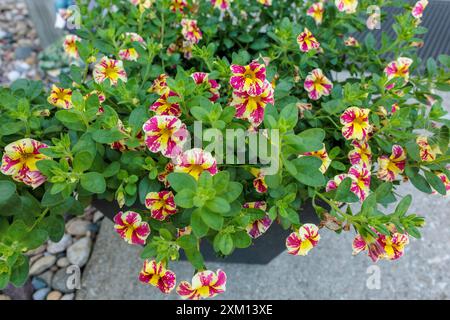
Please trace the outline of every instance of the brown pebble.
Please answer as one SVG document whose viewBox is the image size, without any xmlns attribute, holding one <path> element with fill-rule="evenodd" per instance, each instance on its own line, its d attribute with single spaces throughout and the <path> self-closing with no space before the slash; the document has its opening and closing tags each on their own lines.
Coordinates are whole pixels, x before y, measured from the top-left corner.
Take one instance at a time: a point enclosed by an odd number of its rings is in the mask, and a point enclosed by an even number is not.
<svg viewBox="0 0 450 320">
<path fill-rule="evenodd" d="M 62 293 L 58 291 L 54 291 L 50 292 L 47 296 L 46 300 L 60 300 L 62 296 Z"/>
</svg>

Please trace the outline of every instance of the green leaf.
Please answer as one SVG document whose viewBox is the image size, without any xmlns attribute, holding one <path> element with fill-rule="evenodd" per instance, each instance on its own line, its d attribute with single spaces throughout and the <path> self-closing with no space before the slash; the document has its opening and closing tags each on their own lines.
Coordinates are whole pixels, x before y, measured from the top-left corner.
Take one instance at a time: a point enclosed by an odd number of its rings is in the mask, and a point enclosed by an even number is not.
<svg viewBox="0 0 450 320">
<path fill-rule="evenodd" d="M 191 208 L 195 205 L 193 200 L 196 194 L 193 190 L 189 189 L 184 189 L 177 193 L 174 198 L 176 204 L 181 207 L 184 208 Z"/>
<path fill-rule="evenodd" d="M 105 178 L 107 178 L 115 176 L 119 172 L 120 168 L 120 163 L 116 161 L 108 165 L 104 171 L 102 173 Z"/>
<path fill-rule="evenodd" d="M 431 186 L 434 189 L 440 194 L 445 196 L 447 193 L 446 188 L 443 182 L 439 177 L 432 173 L 428 171 L 424 171 L 425 177 L 427 181 Z"/>
<path fill-rule="evenodd" d="M 433 190 L 431 188 L 427 181 L 423 176 L 418 173 L 418 169 L 413 168 L 409 167 L 406 167 L 405 172 L 407 176 L 410 180 L 413 185 L 419 190 L 425 193 L 430 194 L 431 194 Z"/>
<path fill-rule="evenodd" d="M 204 237 L 207 233 L 209 229 L 207 225 L 203 222 L 203 220 L 201 216 L 201 211 L 202 210 L 198 209 L 192 213 L 191 220 L 191 225 L 193 233 L 199 238 Z"/>
<path fill-rule="evenodd" d="M 170 184 L 171 188 L 178 192 L 182 191 L 184 189 L 188 189 L 194 192 L 197 188 L 197 182 L 191 175 L 184 173 L 170 173 L 167 178 Z"/>
<path fill-rule="evenodd" d="M 221 195 L 230 203 L 237 199 L 241 194 L 243 190 L 243 185 L 238 182 L 233 181 L 228 184 L 227 192 L 225 194 Z"/>
<path fill-rule="evenodd" d="M 410 206 L 412 201 L 412 197 L 411 195 L 407 195 L 400 201 L 395 210 L 395 214 L 396 214 L 399 216 L 404 216 L 407 212 Z"/>
<path fill-rule="evenodd" d="M 57 242 L 63 237 L 65 229 L 65 223 L 64 219 L 62 215 L 50 215 L 42 220 L 41 226 L 47 231 L 49 237 L 52 241 Z"/>
<path fill-rule="evenodd" d="M 299 158 L 292 161 L 296 167 L 297 173 L 294 177 L 295 178 L 302 183 L 308 186 L 319 187 L 325 185 L 325 178 L 319 170 L 322 164 L 321 160 L 315 157 L 308 156 L 304 156 Z"/>
<path fill-rule="evenodd" d="M 224 199 L 220 197 L 215 197 L 215 198 L 206 202 L 206 207 L 212 211 L 218 213 L 226 213 L 230 211 L 230 205 L 227 200 Z"/>
<path fill-rule="evenodd" d="M 352 179 L 350 178 L 345 178 L 340 184 L 337 189 L 335 197 L 335 200 L 341 202 L 347 203 L 351 203 L 358 202 L 359 198 L 350 190 L 352 183 Z"/>
<path fill-rule="evenodd" d="M 232 234 L 233 242 L 236 248 L 245 248 L 249 247 L 252 243 L 252 238 L 244 231 L 239 231 Z"/>
<path fill-rule="evenodd" d="M 157 248 L 154 243 L 148 243 L 144 248 L 141 253 L 140 256 L 141 259 L 147 259 L 155 257 L 157 254 Z"/>
<path fill-rule="evenodd" d="M 28 277 L 29 269 L 29 261 L 28 257 L 24 255 L 20 255 L 12 268 L 10 278 L 10 282 L 16 287 L 22 287 L 25 283 Z"/>
<path fill-rule="evenodd" d="M 204 264 L 204 260 L 202 254 L 196 249 L 185 249 L 185 253 L 188 260 L 191 263 L 195 269 L 200 270 L 204 269 L 205 268 Z"/>
<path fill-rule="evenodd" d="M 109 144 L 120 140 L 126 137 L 124 134 L 117 129 L 111 129 L 107 130 L 99 130 L 95 131 L 92 135 L 92 138 L 97 142 L 104 144 Z"/>
<path fill-rule="evenodd" d="M 323 141 L 325 137 L 325 131 L 321 129 L 316 128 L 306 130 L 295 136 L 293 135 L 286 136 L 285 139 L 288 144 L 295 148 L 296 152 L 303 153 L 317 151 L 323 148 Z"/>
<path fill-rule="evenodd" d="M 228 233 L 218 233 L 215 238 L 214 241 L 215 246 L 225 255 L 229 255 L 233 250 L 234 249 L 234 245 L 232 236 Z"/>
<path fill-rule="evenodd" d="M 3 203 L 7 201 L 15 194 L 16 190 L 16 186 L 13 182 L 4 180 L 0 180 L 0 203 Z"/>
<path fill-rule="evenodd" d="M 82 175 L 81 180 L 80 178 L 81 185 L 83 188 L 90 192 L 98 194 L 105 192 L 106 188 L 106 182 L 104 177 L 102 174 L 95 172 L 90 172 Z"/>
<path fill-rule="evenodd" d="M 73 162 L 73 168 L 75 172 L 81 173 L 90 169 L 94 160 L 94 157 L 90 152 L 86 151 L 81 151 L 75 155 Z"/>
<path fill-rule="evenodd" d="M 209 210 L 205 208 L 202 208 L 200 215 L 203 221 L 206 225 L 212 229 L 217 230 L 221 230 L 223 225 L 224 220 L 223 216 L 218 213 Z"/>
</svg>

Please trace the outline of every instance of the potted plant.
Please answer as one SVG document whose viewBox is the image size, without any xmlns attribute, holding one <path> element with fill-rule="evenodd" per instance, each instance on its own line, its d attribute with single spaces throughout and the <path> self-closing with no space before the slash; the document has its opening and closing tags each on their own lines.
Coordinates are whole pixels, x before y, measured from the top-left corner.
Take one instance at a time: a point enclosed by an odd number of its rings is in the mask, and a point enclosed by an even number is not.
<svg viewBox="0 0 450 320">
<path fill-rule="evenodd" d="M 441 99 L 434 90 L 448 90 L 450 59 L 445 55 L 423 62 L 417 57 L 418 36 L 426 31 L 419 24 L 427 2 L 381 1 L 377 4 L 402 8 L 393 27 L 397 37 L 391 40 L 384 34 L 379 44 L 371 33 L 358 42 L 355 35 L 378 18 L 365 14 L 374 1 L 317 1 L 141 0 L 119 1 L 102 0 L 93 4 L 78 0 L 83 25 L 65 38 L 64 47 L 72 63 L 69 73 L 61 75 L 60 82 L 47 89 L 39 82 L 20 80 L 0 90 L 0 141 L 3 152 L 0 182 L 0 288 L 11 282 L 19 287 L 27 279 L 28 262 L 24 253 L 50 239 L 57 241 L 64 234 L 64 213 L 79 214 L 91 203 L 107 209 L 106 201 L 118 207 L 110 212 L 118 235 L 130 244 L 143 246 L 141 257 L 146 260 L 138 279 L 168 293 L 174 290 L 185 299 L 212 297 L 226 290 L 226 273 L 207 270 L 203 255 L 207 242 L 217 256 L 227 256 L 241 249 L 260 250 L 252 244 L 264 239 L 264 233 L 279 224 L 286 231 L 275 236 L 291 255 L 305 255 L 320 243 L 320 227 L 336 232 L 355 232 L 354 253 L 365 251 L 375 261 L 400 259 L 411 236 L 418 238 L 425 218 L 408 211 L 412 196 L 401 197 L 394 192 L 401 182 L 410 181 L 420 192 L 447 194 L 449 189 L 449 129 Z M 196 271 L 192 282 L 180 281 L 170 269 L 170 262 L 179 259 L 182 252 Z M 383 213 L 380 207 L 399 202 L 394 212 Z M 351 75 L 340 81 L 332 73 L 346 71 Z M 320 224 L 304 213 L 314 210 Z M 361 208 L 354 212 L 349 204 L 359 204 Z"/>
</svg>

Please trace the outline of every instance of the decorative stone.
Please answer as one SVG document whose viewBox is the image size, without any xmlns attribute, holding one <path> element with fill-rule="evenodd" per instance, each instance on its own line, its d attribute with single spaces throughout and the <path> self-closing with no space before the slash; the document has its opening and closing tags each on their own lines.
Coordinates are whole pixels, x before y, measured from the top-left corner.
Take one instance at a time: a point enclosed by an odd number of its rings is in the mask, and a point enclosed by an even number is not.
<svg viewBox="0 0 450 320">
<path fill-rule="evenodd" d="M 56 263 L 59 268 L 65 268 L 69 266 L 70 264 L 70 263 L 67 257 L 63 257 L 59 259 L 58 259 L 57 263 Z"/>
<path fill-rule="evenodd" d="M 32 297 L 33 297 L 33 300 L 45 300 L 50 291 L 50 288 L 42 288 L 44 289 L 40 289 L 35 292 Z"/>
<path fill-rule="evenodd" d="M 8 71 L 7 78 L 10 79 L 8 80 L 12 82 L 20 78 L 21 75 L 20 74 L 18 71 L 13 70 L 9 72 Z"/>
<path fill-rule="evenodd" d="M 37 255 L 44 252 L 46 249 L 46 244 L 44 244 L 35 249 L 31 250 L 26 253 L 27 256 L 32 256 Z"/>
<path fill-rule="evenodd" d="M 69 221 L 66 226 L 66 231 L 70 234 L 76 236 L 82 236 L 86 235 L 86 234 L 89 229 L 90 222 L 82 219 L 76 218 Z"/>
<path fill-rule="evenodd" d="M 69 293 L 71 294 L 66 294 L 62 296 L 60 300 L 74 300 L 75 298 L 75 294 L 73 293 Z"/>
<path fill-rule="evenodd" d="M 23 60 L 29 57 L 32 54 L 33 50 L 34 49 L 28 46 L 24 46 L 22 47 L 18 47 L 15 51 L 15 58 L 21 60 Z"/>
<path fill-rule="evenodd" d="M 58 270 L 53 278 L 52 283 L 52 288 L 63 293 L 71 293 L 75 290 L 73 289 L 69 289 L 67 286 L 67 282 L 69 278 L 72 275 L 66 273 L 66 269 L 61 269 L 59 270 Z"/>
<path fill-rule="evenodd" d="M 56 243 L 51 241 L 48 242 L 48 244 L 47 251 L 52 254 L 56 254 L 65 251 L 72 243 L 72 237 L 68 234 L 64 234 L 64 235 L 60 241 Z"/>
<path fill-rule="evenodd" d="M 45 282 L 47 286 L 50 286 L 53 278 L 54 274 L 51 270 L 49 270 L 45 272 L 37 276 L 37 277 Z"/>
<path fill-rule="evenodd" d="M 43 257 L 39 259 L 31 266 L 29 274 L 31 275 L 31 276 L 40 274 L 54 265 L 56 261 L 56 257 L 52 255 L 48 255 Z"/>
<path fill-rule="evenodd" d="M 77 241 L 68 248 L 67 253 L 67 257 L 70 263 L 79 266 L 80 268 L 84 266 L 87 262 L 91 251 L 92 244 L 92 240 L 88 237 L 85 237 Z"/>
<path fill-rule="evenodd" d="M 47 283 L 45 281 L 38 277 L 33 277 L 32 280 L 32 285 L 35 290 L 38 290 L 47 287 Z"/>
<path fill-rule="evenodd" d="M 101 220 L 104 216 L 102 212 L 98 211 L 97 210 L 94 214 L 93 218 L 93 222 L 96 223 Z"/>
<path fill-rule="evenodd" d="M 54 291 L 50 292 L 47 296 L 46 300 L 60 300 L 62 296 L 62 293 L 58 291 Z"/>
</svg>

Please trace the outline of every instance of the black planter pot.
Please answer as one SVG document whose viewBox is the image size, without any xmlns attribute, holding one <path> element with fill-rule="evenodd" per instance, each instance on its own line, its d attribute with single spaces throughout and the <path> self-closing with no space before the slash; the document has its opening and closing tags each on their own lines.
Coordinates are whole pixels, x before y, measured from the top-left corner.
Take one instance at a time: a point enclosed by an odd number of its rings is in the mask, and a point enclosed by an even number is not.
<svg viewBox="0 0 450 320">
<path fill-rule="evenodd" d="M 225 258 L 218 257 L 209 242 L 205 241 L 201 242 L 201 252 L 206 262 L 220 262 L 233 263 L 256 264 L 262 265 L 267 264 L 275 258 L 281 253 L 286 250 L 285 241 L 290 232 L 289 230 L 284 230 L 279 224 L 274 222 L 264 235 L 254 240 L 252 245 L 245 249 L 237 249 L 230 255 Z M 107 217 L 112 220 L 115 215 L 121 210 L 117 204 L 103 200 L 95 199 L 91 204 L 103 213 Z M 302 223 L 313 223 L 318 224 L 319 220 L 310 202 L 308 202 L 303 207 L 301 214 Z M 180 256 L 181 260 L 187 260 L 183 253 Z"/>
</svg>

